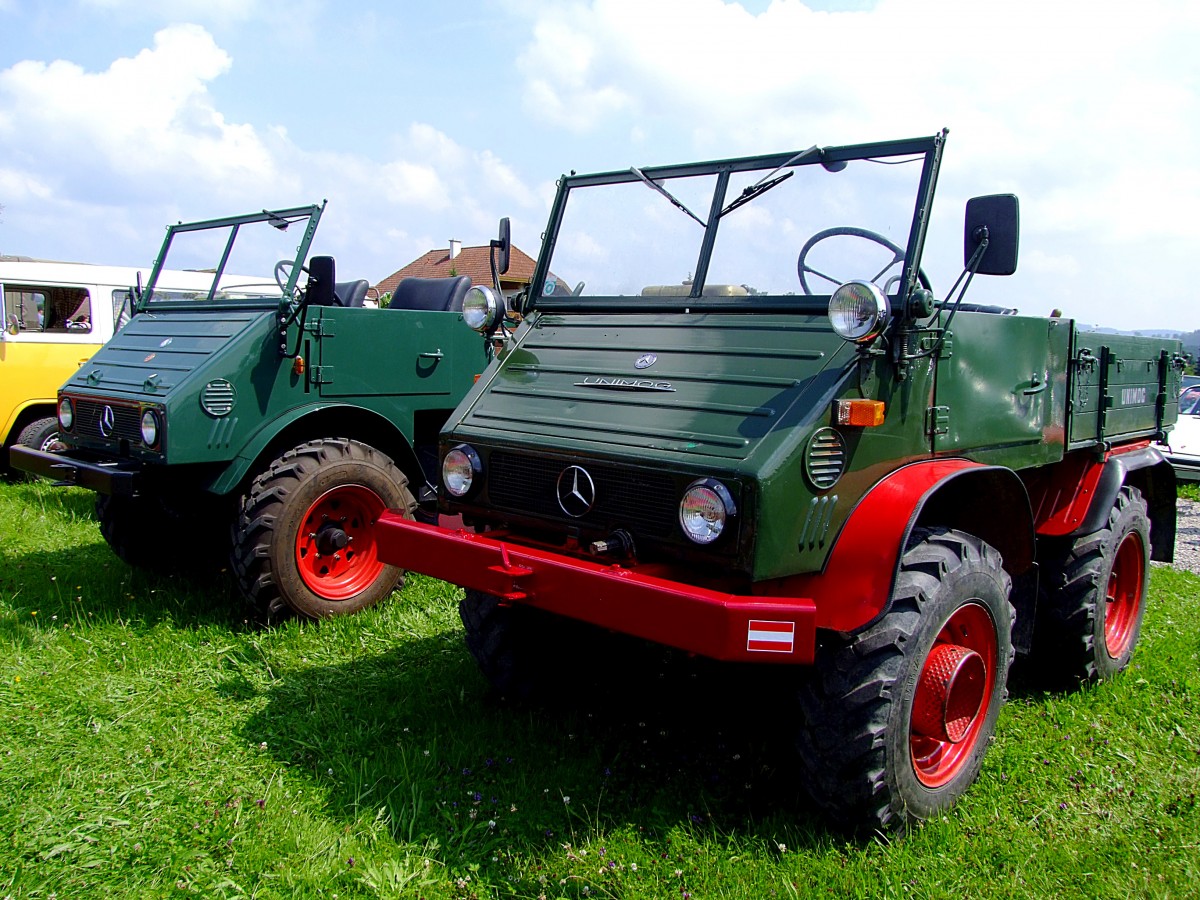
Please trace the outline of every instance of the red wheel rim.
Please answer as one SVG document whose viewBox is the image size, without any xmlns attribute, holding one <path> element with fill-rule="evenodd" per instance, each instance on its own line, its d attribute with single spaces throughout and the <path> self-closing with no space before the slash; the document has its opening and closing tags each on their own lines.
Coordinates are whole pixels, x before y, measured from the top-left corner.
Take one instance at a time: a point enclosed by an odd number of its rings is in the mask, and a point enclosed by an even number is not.
<svg viewBox="0 0 1200 900">
<path fill-rule="evenodd" d="M 914 698 L 910 724 L 910 752 L 915 775 L 928 788 L 941 787 L 953 779 L 969 764 L 978 741 L 995 687 L 999 653 L 994 622 L 988 610 L 978 602 L 970 602 L 958 608 L 945 623 L 924 661 Z"/>
<path fill-rule="evenodd" d="M 1117 660 L 1128 651 L 1132 643 L 1135 624 L 1141 607 L 1145 573 L 1145 555 L 1141 535 L 1137 532 L 1130 532 L 1123 539 L 1117 550 L 1106 591 L 1104 624 L 1106 649 L 1109 656 Z"/>
<path fill-rule="evenodd" d="M 324 600 L 342 601 L 352 598 L 372 585 L 386 566 L 379 558 L 372 527 L 386 505 L 374 491 L 360 485 L 345 485 L 331 489 L 315 501 L 305 513 L 296 536 L 295 557 L 300 577 L 307 588 Z"/>
</svg>

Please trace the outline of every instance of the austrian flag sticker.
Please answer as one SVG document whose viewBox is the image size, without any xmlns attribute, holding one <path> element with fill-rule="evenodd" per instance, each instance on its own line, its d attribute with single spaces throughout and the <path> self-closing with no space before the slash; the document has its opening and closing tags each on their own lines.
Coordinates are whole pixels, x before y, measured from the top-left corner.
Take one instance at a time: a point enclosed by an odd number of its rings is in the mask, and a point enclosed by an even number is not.
<svg viewBox="0 0 1200 900">
<path fill-rule="evenodd" d="M 747 651 L 758 652 L 792 653 L 794 649 L 795 631 L 795 623 L 787 621 L 749 620 L 748 627 Z"/>
</svg>

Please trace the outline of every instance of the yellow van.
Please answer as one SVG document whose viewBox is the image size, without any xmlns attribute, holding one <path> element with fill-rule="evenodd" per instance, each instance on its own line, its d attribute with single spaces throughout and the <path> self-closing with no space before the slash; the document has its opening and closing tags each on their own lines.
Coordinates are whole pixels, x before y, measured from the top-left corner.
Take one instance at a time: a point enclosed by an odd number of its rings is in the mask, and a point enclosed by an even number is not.
<svg viewBox="0 0 1200 900">
<path fill-rule="evenodd" d="M 0 256 L 0 290 L 3 294 L 3 328 L 0 337 L 0 466 L 7 467 L 7 448 L 16 442 L 46 449 L 57 439 L 56 396 L 58 388 L 113 335 L 115 324 L 129 300 L 132 286 L 149 275 L 149 270 L 33 260 L 22 257 Z"/>
<path fill-rule="evenodd" d="M 0 291 L 3 297 L 3 327 L 0 331 L 0 473 L 8 468 L 8 448 L 16 442 L 47 450 L 57 441 L 57 391 L 111 336 L 132 308 L 131 293 L 135 285 L 148 279 L 150 268 L 117 267 L 37 260 L 24 257 L 0 256 Z M 186 294 L 190 289 L 207 291 L 213 276 L 189 272 L 163 272 L 159 284 Z"/>
</svg>

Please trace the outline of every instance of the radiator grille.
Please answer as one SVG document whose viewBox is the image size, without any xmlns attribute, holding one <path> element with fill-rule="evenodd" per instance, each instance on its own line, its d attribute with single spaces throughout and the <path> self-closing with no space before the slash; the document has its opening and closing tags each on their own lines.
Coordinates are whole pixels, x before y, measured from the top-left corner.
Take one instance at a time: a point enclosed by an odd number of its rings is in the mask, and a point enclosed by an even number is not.
<svg viewBox="0 0 1200 900">
<path fill-rule="evenodd" d="M 628 467 L 521 455 L 503 451 L 492 453 L 489 463 L 489 496 L 494 506 L 515 512 L 603 529 L 624 528 L 635 535 L 663 539 L 672 536 L 676 528 L 678 492 L 673 479 L 668 475 Z M 570 465 L 579 465 L 587 471 L 595 484 L 596 500 L 592 509 L 579 518 L 568 517 L 558 504 L 557 485 L 561 472 Z"/>
<path fill-rule="evenodd" d="M 74 432 L 82 437 L 111 441 L 128 440 L 141 444 L 140 407 L 136 405 L 128 405 L 111 402 L 101 402 L 82 398 L 72 397 L 75 420 Z M 111 429 L 102 426 L 106 419 L 105 409 L 111 409 Z"/>
</svg>

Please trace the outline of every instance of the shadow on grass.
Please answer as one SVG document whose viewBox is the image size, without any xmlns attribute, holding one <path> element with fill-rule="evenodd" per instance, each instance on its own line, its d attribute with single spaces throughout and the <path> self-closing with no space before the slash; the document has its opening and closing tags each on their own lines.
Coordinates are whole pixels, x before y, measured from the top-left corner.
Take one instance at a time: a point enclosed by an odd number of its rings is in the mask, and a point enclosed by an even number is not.
<svg viewBox="0 0 1200 900">
<path fill-rule="evenodd" d="M 507 702 L 488 692 L 457 631 L 416 640 L 376 657 L 284 673 L 262 710 L 249 718 L 243 735 L 250 744 L 265 741 L 280 760 L 309 774 L 326 795 L 330 811 L 351 821 L 383 815 L 397 841 L 436 837 L 448 863 L 462 856 L 480 859 L 502 846 L 506 853 L 538 854 L 624 829 L 636 830 L 641 841 L 662 841 L 681 828 L 702 838 L 729 835 L 767 842 L 787 833 L 792 847 L 828 837 L 797 780 L 785 734 L 795 710 L 786 672 L 743 671 L 628 644 L 610 658 L 621 671 L 602 680 L 564 671 L 561 677 L 574 685 L 570 699 L 551 706 Z M 226 684 L 227 697 L 246 699 L 246 684 Z"/>
<path fill-rule="evenodd" d="M 133 627 L 149 629 L 162 622 L 181 627 L 216 625 L 253 627 L 232 577 L 227 572 L 217 571 L 201 576 L 161 575 L 128 566 L 115 556 L 97 533 L 93 541 L 62 549 L 25 551 L 0 548 L 0 593 L 16 610 L 35 610 L 46 619 L 55 615 L 64 621 L 88 617 L 99 621 L 120 620 Z"/>
</svg>

